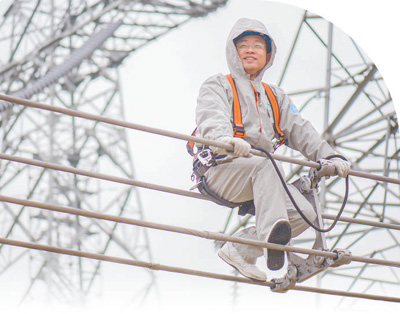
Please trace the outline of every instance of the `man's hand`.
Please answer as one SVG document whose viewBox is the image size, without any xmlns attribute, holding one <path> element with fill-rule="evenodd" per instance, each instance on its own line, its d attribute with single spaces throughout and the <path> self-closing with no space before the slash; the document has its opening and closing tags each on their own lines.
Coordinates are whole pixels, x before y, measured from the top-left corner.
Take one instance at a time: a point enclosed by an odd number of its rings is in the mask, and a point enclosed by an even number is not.
<svg viewBox="0 0 400 314">
<path fill-rule="evenodd" d="M 251 146 L 249 143 L 244 140 L 240 138 L 238 138 L 226 136 L 219 139 L 220 141 L 228 144 L 232 144 L 234 146 L 234 150 L 232 151 L 226 150 L 222 148 L 217 148 L 218 154 L 222 155 L 229 154 L 235 157 L 251 157 L 252 155 L 251 153 L 250 155 Z"/>
<path fill-rule="evenodd" d="M 337 172 L 338 176 L 343 177 L 347 177 L 347 176 L 349 173 L 351 164 L 347 161 L 337 157 L 330 159 L 330 160 L 335 168 L 336 172 Z"/>
</svg>

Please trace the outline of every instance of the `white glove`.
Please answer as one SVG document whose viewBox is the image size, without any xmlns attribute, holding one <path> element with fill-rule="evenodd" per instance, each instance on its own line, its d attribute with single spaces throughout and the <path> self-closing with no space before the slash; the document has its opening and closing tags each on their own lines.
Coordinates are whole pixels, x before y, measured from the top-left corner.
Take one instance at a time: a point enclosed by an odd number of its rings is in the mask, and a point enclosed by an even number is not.
<svg viewBox="0 0 400 314">
<path fill-rule="evenodd" d="M 347 161 L 336 157 L 328 160 L 332 162 L 332 163 L 335 168 L 338 175 L 338 176 L 343 177 L 347 177 L 347 176 L 349 173 L 351 164 Z"/>
<path fill-rule="evenodd" d="M 234 150 L 232 151 L 227 150 L 222 148 L 217 148 L 218 154 L 222 155 L 229 154 L 235 157 L 251 157 L 252 155 L 251 153 L 250 155 L 251 146 L 249 143 L 244 140 L 240 138 L 226 136 L 219 139 L 220 141 L 228 144 L 232 144 L 234 146 Z"/>
</svg>

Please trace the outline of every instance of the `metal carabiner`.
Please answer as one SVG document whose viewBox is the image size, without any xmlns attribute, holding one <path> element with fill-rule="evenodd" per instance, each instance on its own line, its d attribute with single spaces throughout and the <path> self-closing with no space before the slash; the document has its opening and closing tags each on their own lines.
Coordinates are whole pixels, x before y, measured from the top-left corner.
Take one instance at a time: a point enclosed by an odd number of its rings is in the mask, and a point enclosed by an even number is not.
<svg viewBox="0 0 400 314">
<path fill-rule="evenodd" d="M 212 163 L 213 157 L 211 150 L 208 148 L 206 148 L 199 152 L 197 155 L 198 160 L 202 163 L 200 164 L 210 167 L 214 165 Z"/>
</svg>

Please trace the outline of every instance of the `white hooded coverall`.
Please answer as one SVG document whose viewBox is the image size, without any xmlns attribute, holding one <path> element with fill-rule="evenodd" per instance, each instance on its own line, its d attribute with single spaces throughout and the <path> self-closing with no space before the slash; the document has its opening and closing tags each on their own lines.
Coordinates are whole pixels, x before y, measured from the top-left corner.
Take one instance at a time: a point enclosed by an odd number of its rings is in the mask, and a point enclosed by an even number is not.
<svg viewBox="0 0 400 314">
<path fill-rule="evenodd" d="M 243 125 L 246 132 L 244 139 L 254 148 L 260 148 L 269 152 L 273 152 L 273 140 L 276 136 L 274 129 L 274 121 L 271 107 L 261 81 L 264 73 L 272 65 L 276 51 L 276 47 L 265 26 L 259 21 L 243 18 L 236 22 L 229 35 L 226 45 L 226 56 L 229 69 L 235 83 L 241 108 Z M 304 221 L 294 208 L 286 193 L 270 160 L 262 157 L 254 156 L 248 158 L 236 158 L 231 162 L 210 168 L 205 175 L 209 188 L 221 197 L 229 201 L 238 203 L 254 199 L 256 223 L 256 227 L 248 227 L 238 232 L 234 236 L 244 237 L 265 242 L 274 223 L 279 219 L 284 219 L 290 222 L 293 238 L 308 228 L 308 224 Z M 202 84 L 199 94 L 196 111 L 197 135 L 206 139 L 217 140 L 227 136 L 233 136 L 232 88 L 224 74 L 218 74 L 209 78 Z M 323 140 L 309 121 L 303 119 L 287 94 L 280 88 L 274 85 L 269 84 L 276 97 L 280 112 L 280 127 L 287 138 L 289 147 L 301 152 L 305 157 L 315 161 L 336 153 L 327 142 Z M 271 54 L 270 59 L 254 80 L 250 80 L 250 76 L 245 72 L 235 46 L 234 39 L 246 31 L 254 31 L 267 35 L 271 40 Z M 300 193 L 296 188 L 288 184 L 289 189 L 300 208 L 310 221 L 314 221 L 316 217 L 312 206 Z M 263 249 L 235 243 L 235 247 L 244 258 L 250 260 L 263 255 Z M 283 176 L 283 170 L 281 164 L 276 160 Z M 257 104 L 254 88 L 259 96 Z"/>
</svg>

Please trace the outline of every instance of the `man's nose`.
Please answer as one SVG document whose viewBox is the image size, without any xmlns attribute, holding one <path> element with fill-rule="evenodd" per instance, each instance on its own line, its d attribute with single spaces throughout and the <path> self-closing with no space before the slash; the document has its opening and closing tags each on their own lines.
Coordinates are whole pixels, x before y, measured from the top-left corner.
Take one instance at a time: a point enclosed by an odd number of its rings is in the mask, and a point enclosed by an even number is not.
<svg viewBox="0 0 400 314">
<path fill-rule="evenodd" d="M 246 52 L 250 53 L 248 52 L 253 53 L 255 52 L 255 51 L 254 47 L 251 45 L 249 45 L 246 51 Z"/>
</svg>

